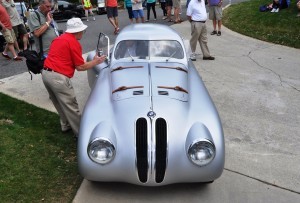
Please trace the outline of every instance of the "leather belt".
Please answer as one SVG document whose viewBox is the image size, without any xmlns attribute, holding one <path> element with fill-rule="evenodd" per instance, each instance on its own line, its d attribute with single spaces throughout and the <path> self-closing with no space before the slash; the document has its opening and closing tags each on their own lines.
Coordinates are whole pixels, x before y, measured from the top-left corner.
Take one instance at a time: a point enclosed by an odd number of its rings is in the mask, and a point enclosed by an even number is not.
<svg viewBox="0 0 300 203">
<path fill-rule="evenodd" d="M 52 69 L 45 67 L 42 69 L 50 72 L 52 72 L 53 70 Z M 55 72 L 56 71 L 54 71 L 54 72 Z"/>
<path fill-rule="evenodd" d="M 196 22 L 205 23 L 207 21 L 196 21 L 192 20 L 192 22 Z"/>
</svg>

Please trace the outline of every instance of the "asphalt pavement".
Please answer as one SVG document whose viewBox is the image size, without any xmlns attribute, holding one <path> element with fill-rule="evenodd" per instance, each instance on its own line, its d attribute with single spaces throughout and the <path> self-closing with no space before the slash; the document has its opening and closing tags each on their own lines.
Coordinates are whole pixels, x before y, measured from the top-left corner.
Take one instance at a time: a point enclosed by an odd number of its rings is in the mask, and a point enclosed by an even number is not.
<svg viewBox="0 0 300 203">
<path fill-rule="evenodd" d="M 208 185 L 196 184 L 178 184 L 159 187 L 144 187 L 121 183 L 95 183 L 84 180 L 73 201 L 74 203 L 89 202 L 202 202 L 265 202 L 289 202 L 293 203 L 300 202 L 300 153 L 299 149 L 300 141 L 300 68 L 300 50 L 257 40 L 244 36 L 222 27 L 222 36 L 208 36 L 208 44 L 211 54 L 217 58 L 213 61 L 202 61 L 201 47 L 197 46 L 197 60 L 195 64 L 219 112 L 222 122 L 225 136 L 226 156 L 225 167 L 222 176 L 213 183 Z M 11 77 L 0 79 L 0 91 L 15 98 L 22 100 L 48 110 L 56 112 L 42 83 L 40 75 L 35 75 L 31 81 L 29 74 L 25 72 Z M 85 72 L 77 72 L 72 80 L 81 109 L 83 108 L 90 91 Z M 171 26 L 186 40 L 190 40 L 190 22 L 185 22 Z M 212 31 L 212 22 L 207 22 L 208 32 Z"/>
</svg>

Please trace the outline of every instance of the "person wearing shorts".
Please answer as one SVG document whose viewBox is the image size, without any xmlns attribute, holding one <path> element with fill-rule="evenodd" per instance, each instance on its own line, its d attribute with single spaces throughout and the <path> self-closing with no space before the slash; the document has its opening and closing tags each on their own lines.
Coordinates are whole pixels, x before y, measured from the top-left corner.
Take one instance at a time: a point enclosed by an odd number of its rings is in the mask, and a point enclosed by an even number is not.
<svg viewBox="0 0 300 203">
<path fill-rule="evenodd" d="M 132 4 L 132 8 L 133 16 L 136 20 L 136 23 L 139 23 L 139 18 L 141 18 L 141 22 L 143 23 L 145 22 L 144 18 L 144 14 L 142 4 L 142 0 L 131 0 Z"/>
<path fill-rule="evenodd" d="M 115 30 L 114 29 L 114 34 L 118 34 L 120 29 L 119 27 L 118 18 L 118 7 L 117 9 L 118 5 L 117 0 L 106 0 L 105 5 L 106 5 L 107 15 L 108 18 L 110 23 L 112 24 Z"/>
<path fill-rule="evenodd" d="M 177 24 L 182 22 L 182 20 L 180 18 L 180 14 L 179 16 L 181 5 L 181 4 L 180 0 L 173 0 L 174 14 L 174 19 L 175 17 L 174 23 Z"/>
<path fill-rule="evenodd" d="M 92 5 L 90 1 L 91 0 L 82 0 L 82 4 L 85 11 L 86 20 L 89 21 L 88 16 L 89 12 L 95 22 L 95 18 L 94 15 L 92 11 Z"/>
<path fill-rule="evenodd" d="M 209 14 L 209 19 L 213 21 L 213 29 L 214 29 L 211 33 L 211 35 L 214 35 L 221 36 L 222 14 L 222 0 L 208 0 Z M 218 31 L 217 28 L 217 24 L 218 26 Z"/>
<path fill-rule="evenodd" d="M 9 51 L 11 52 L 13 56 L 13 60 L 18 61 L 22 60 L 22 58 L 17 55 L 15 50 L 13 46 L 18 45 L 17 42 L 14 31 L 13 30 L 9 15 L 8 14 L 5 8 L 0 3 L 0 24 L 1 32 L 7 43 L 3 52 L 2 51 L 2 56 L 9 60 L 12 58 L 6 53 Z"/>
<path fill-rule="evenodd" d="M 22 49 L 25 50 L 28 48 L 28 41 L 29 35 L 27 32 L 23 23 L 23 21 L 20 17 L 15 5 L 14 0 L 1 0 L 1 3 L 5 8 L 10 18 L 11 23 L 15 33 L 16 38 L 18 39 L 20 37 L 21 40 L 22 38 L 23 46 L 22 44 L 20 45 L 24 48 Z M 16 48 L 18 52 L 18 55 L 22 55 L 22 53 L 20 51 L 19 46 L 16 47 Z"/>
<path fill-rule="evenodd" d="M 29 34 L 27 32 L 23 23 L 19 24 L 15 26 L 13 26 L 13 29 L 15 33 L 15 36 L 22 36 L 23 42 L 23 50 L 27 50 L 28 48 L 28 40 Z"/>
<path fill-rule="evenodd" d="M 167 17 L 168 21 L 169 22 L 173 22 L 172 18 L 171 17 L 171 12 L 173 5 L 173 1 L 171 0 L 166 0 Z"/>
</svg>

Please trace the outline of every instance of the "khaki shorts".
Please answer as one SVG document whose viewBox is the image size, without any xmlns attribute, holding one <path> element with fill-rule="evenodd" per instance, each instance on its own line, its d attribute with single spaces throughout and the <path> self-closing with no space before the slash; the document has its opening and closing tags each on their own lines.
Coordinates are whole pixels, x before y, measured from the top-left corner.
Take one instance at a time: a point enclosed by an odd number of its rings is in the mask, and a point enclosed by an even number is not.
<svg viewBox="0 0 300 203">
<path fill-rule="evenodd" d="M 210 6 L 209 9 L 209 19 L 212 20 L 221 20 L 222 18 L 222 7 L 220 6 Z"/>
<path fill-rule="evenodd" d="M 10 29 L 6 29 L 4 33 L 2 30 L 3 37 L 5 38 L 6 42 L 10 44 L 15 42 L 16 41 L 16 37 L 14 32 L 13 29 L 9 30 Z"/>
<path fill-rule="evenodd" d="M 176 8 L 180 8 L 180 4 L 181 4 L 180 0 L 173 0 L 173 7 Z"/>
</svg>

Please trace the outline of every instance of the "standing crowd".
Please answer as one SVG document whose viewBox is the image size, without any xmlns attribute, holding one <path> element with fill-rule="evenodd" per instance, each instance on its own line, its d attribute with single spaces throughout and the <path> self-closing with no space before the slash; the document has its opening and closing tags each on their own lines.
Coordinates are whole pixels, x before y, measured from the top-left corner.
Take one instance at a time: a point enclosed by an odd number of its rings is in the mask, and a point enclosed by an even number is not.
<svg viewBox="0 0 300 203">
<path fill-rule="evenodd" d="M 67 28 L 64 34 L 59 33 L 51 12 L 53 7 L 57 9 L 57 2 L 53 4 L 52 0 L 39 0 L 39 4 L 38 9 L 28 15 L 28 25 L 35 42 L 36 50 L 44 60 L 44 66 L 41 72 L 43 83 L 49 94 L 49 96 L 60 117 L 61 132 L 72 130 L 76 137 L 79 132 L 79 127 L 81 115 L 71 80 L 75 71 L 85 71 L 106 60 L 106 56 L 101 56 L 95 55 L 92 61 L 85 62 L 82 56 L 82 48 L 79 42 L 82 38 L 88 26 L 83 23 L 80 18 L 72 18 L 67 21 L 66 26 Z M 2 55 L 6 59 L 11 59 L 7 52 L 10 51 L 15 61 L 21 60 L 22 52 L 19 48 L 16 35 L 22 38 L 24 53 L 28 48 L 28 34 L 12 0 L 0 0 L 0 25 L 1 31 L 7 43 Z M 203 55 L 203 60 L 212 60 L 216 59 L 210 53 L 207 43 L 207 30 L 206 26 L 207 16 L 205 0 L 190 0 L 187 4 L 187 17 L 191 24 L 191 35 L 190 44 L 192 51 L 190 59 L 196 61 L 196 55 L 195 53 L 198 41 Z M 153 20 L 157 21 L 156 0 L 147 0 L 144 2 L 141 0 L 125 0 L 124 5 L 127 10 L 130 23 L 144 23 L 150 21 L 151 13 L 151 9 L 153 14 Z M 163 20 L 177 24 L 183 22 L 180 16 L 181 12 L 181 4 L 180 0 L 159 0 L 163 14 Z M 213 23 L 213 30 L 210 35 L 221 36 L 222 0 L 208 0 L 209 16 Z M 113 27 L 114 34 L 118 34 L 120 30 L 118 19 L 118 4 L 117 0 L 105 0 L 107 15 L 108 20 Z M 84 11 L 88 22 L 90 16 L 95 20 L 94 14 L 91 10 L 92 6 L 90 0 L 82 0 Z M 143 7 L 146 7 L 147 13 L 146 19 L 145 19 Z M 172 9 L 174 9 L 174 17 L 172 17 Z"/>
<path fill-rule="evenodd" d="M 23 44 L 23 48 L 25 51 L 28 47 L 27 48 L 28 42 L 28 35 L 22 20 L 16 8 L 15 4 L 13 0 L 0 0 L 0 26 L 1 32 L 4 38 L 5 38 L 6 44 L 4 51 L 2 52 L 2 56 L 8 60 L 12 59 L 8 54 L 8 52 L 11 52 L 14 61 L 20 61 L 23 59 L 19 56 L 23 56 L 19 46 L 16 35 L 17 37 L 19 34 L 22 38 Z"/>
</svg>

